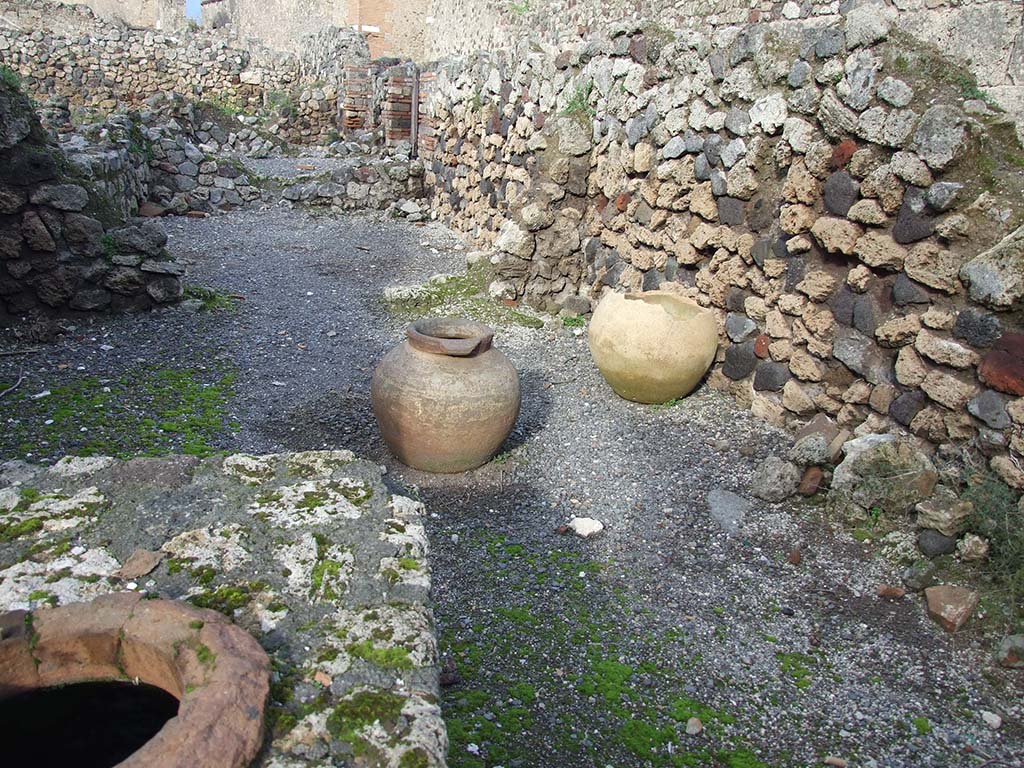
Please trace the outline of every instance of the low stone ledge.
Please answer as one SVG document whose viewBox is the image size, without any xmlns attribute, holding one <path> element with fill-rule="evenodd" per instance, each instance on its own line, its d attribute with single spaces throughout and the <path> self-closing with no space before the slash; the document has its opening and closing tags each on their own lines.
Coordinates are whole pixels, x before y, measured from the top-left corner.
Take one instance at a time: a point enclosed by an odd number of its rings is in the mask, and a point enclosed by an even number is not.
<svg viewBox="0 0 1024 768">
<path fill-rule="evenodd" d="M 0 611 L 30 611 L 40 633 L 58 643 L 58 615 L 77 615 L 86 629 L 122 605 L 123 642 L 105 645 L 100 632 L 77 634 L 74 644 L 82 676 L 101 676 L 118 658 L 128 676 L 146 668 L 149 681 L 188 698 L 188 676 L 154 658 L 149 638 L 165 629 L 150 597 L 166 598 L 197 614 L 198 639 L 210 649 L 240 642 L 220 633 L 231 626 L 202 618 L 223 614 L 250 633 L 270 656 L 272 668 L 263 750 L 252 765 L 282 768 L 343 762 L 366 766 L 445 765 L 447 738 L 438 703 L 437 645 L 428 601 L 430 574 L 422 504 L 387 491 L 379 467 L 343 451 L 256 456 L 236 455 L 202 461 L 183 456 L 117 461 L 101 457 L 67 458 L 49 468 L 14 462 L 0 465 Z M 40 667 L 20 687 L 57 682 L 69 655 L 47 655 L 49 639 L 33 648 Z M 16 662 L 15 648 L 28 645 L 15 623 L 0 621 L 0 658 Z M 76 604 L 99 598 L 107 611 Z M 0 696 L 11 693 L 0 680 Z"/>
</svg>

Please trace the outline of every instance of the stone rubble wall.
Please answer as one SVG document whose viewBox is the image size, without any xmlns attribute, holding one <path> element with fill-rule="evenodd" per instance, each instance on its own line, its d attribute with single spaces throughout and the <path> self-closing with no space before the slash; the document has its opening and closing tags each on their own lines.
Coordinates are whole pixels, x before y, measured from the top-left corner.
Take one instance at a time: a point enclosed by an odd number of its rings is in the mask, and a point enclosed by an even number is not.
<svg viewBox="0 0 1024 768">
<path fill-rule="evenodd" d="M 813 31 L 755 24 L 708 36 L 695 32 L 652 36 L 640 26 L 621 26 L 612 39 L 588 39 L 551 56 L 525 43 L 506 58 L 496 53 L 444 65 L 423 80 L 421 152 L 436 214 L 494 248 L 498 278 L 491 293 L 551 310 L 588 311 L 603 290 L 671 289 L 692 296 L 719 316 L 722 346 L 710 380 L 773 422 L 799 422 L 823 412 L 856 433 L 906 429 L 936 444 L 977 442 L 1004 478 L 1022 488 L 1024 336 L 1021 332 L 1024 262 L 1023 151 L 1010 121 L 965 86 L 965 75 L 933 51 L 897 34 L 892 21 L 869 10 Z"/>
<path fill-rule="evenodd" d="M 410 160 L 408 142 L 383 152 L 369 145 L 352 142 L 333 144 L 329 171 L 295 158 L 299 173 L 284 178 L 262 173 L 261 158 L 267 158 L 267 138 L 237 119 L 213 120 L 209 113 L 180 97 L 151 97 L 144 112 L 113 116 L 103 123 L 83 127 L 80 131 L 62 135 L 62 147 L 74 163 L 90 169 L 92 181 L 101 186 L 111 200 L 119 201 L 126 217 L 140 212 L 149 217 L 171 214 L 228 212 L 245 206 L 294 205 L 332 208 L 339 211 L 363 209 L 382 210 L 424 196 L 422 163 Z M 278 152 L 271 161 L 288 163 Z"/>
<path fill-rule="evenodd" d="M 393 214 L 419 221 L 426 218 L 425 208 L 414 201 L 424 195 L 422 163 L 399 154 L 390 157 L 361 158 L 329 172 L 308 174 L 287 184 L 278 183 L 280 200 L 315 208 L 329 207 L 336 211 L 346 211 L 363 209 L 376 210 L 390 209 Z"/>
<path fill-rule="evenodd" d="M 291 178 L 262 177 L 245 158 L 267 140 L 241 123 L 233 130 L 207 118 L 196 106 L 178 97 L 154 97 L 142 113 L 119 114 L 75 132 L 60 134 L 59 144 L 44 132 L 27 100 L 3 82 L 0 131 L 4 137 L 0 178 L 0 321 L 46 312 L 142 309 L 181 298 L 184 268 L 165 252 L 166 236 L 154 218 L 165 214 L 216 213 L 247 206 L 298 205 L 346 210 L 385 210 L 419 221 L 426 216 L 414 199 L 423 197 L 423 165 L 409 159 L 409 145 L 398 145 L 384 154 L 358 144 L 337 145 L 331 170 L 317 173 L 313 166 Z M 58 109 L 52 99 L 44 113 L 58 125 L 66 120 L 67 109 Z"/>
<path fill-rule="evenodd" d="M 92 110 L 107 114 L 121 108 L 137 106 L 155 94 L 176 93 L 197 101 L 211 102 L 228 112 L 262 116 L 273 136 L 294 144 L 328 144 L 340 129 L 341 69 L 344 63 L 369 60 L 365 38 L 351 30 L 326 29 L 307 39 L 302 56 L 279 54 L 237 37 L 232 30 L 182 31 L 173 35 L 151 31 L 123 29 L 102 21 L 84 9 L 68 9 L 43 0 L 0 0 L 0 64 L 18 73 L 27 92 L 41 103 L 53 95 L 68 98 L 75 110 Z"/>
<path fill-rule="evenodd" d="M 28 100 L 8 83 L 0 79 L 0 315 L 0 322 L 35 312 L 91 311 L 104 309 L 135 310 L 175 301 L 181 297 L 183 266 L 171 259 L 164 248 L 168 238 L 159 223 L 129 218 L 139 208 L 136 201 L 148 182 L 148 168 L 137 163 L 127 147 L 96 148 L 79 139 L 66 153 L 53 144 L 41 126 Z"/>
<path fill-rule="evenodd" d="M 839 22 L 851 11 L 863 7 L 882 17 L 896 10 L 895 28 L 924 42 L 934 44 L 969 68 L 980 85 L 1004 108 L 1024 119 L 1024 6 L 1017 0 L 823 0 L 775 2 L 771 0 L 597 0 L 582 2 L 578 0 L 435 0 L 431 11 L 434 21 L 427 27 L 426 60 L 469 55 L 479 51 L 511 50 L 518 41 L 528 37 L 548 46 L 574 42 L 607 31 L 616 21 L 636 22 L 653 34 L 688 28 L 707 32 L 755 22 L 776 22 L 788 26 L 805 28 Z"/>
</svg>

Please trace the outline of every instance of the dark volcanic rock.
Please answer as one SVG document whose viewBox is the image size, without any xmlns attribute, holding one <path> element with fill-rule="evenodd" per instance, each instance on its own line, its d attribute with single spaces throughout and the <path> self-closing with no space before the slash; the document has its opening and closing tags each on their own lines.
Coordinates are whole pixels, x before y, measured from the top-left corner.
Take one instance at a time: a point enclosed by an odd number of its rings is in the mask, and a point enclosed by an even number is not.
<svg viewBox="0 0 1024 768">
<path fill-rule="evenodd" d="M 791 376 L 788 367 L 780 363 L 766 361 L 760 363 L 757 367 L 753 385 L 755 390 L 762 391 L 780 391 Z"/>
<path fill-rule="evenodd" d="M 906 244 L 918 241 L 931 236 L 935 230 L 935 220 L 926 213 L 926 204 L 923 190 L 915 187 L 910 187 L 905 194 L 903 202 L 897 215 L 896 222 L 892 231 L 892 237 L 897 243 Z"/>
<path fill-rule="evenodd" d="M 903 394 L 898 397 L 890 404 L 889 415 L 898 423 L 906 427 L 910 425 L 915 416 L 924 408 L 927 402 L 927 396 L 919 390 L 914 390 Z"/>
<path fill-rule="evenodd" d="M 754 341 L 749 341 L 741 344 L 735 344 L 729 347 L 726 351 L 724 363 L 722 370 L 723 374 L 733 380 L 742 380 L 751 374 L 758 363 L 758 359 L 754 352 Z"/>
<path fill-rule="evenodd" d="M 859 196 L 859 184 L 844 170 L 834 172 L 824 184 L 824 203 L 827 210 L 835 215 L 845 217 Z"/>
<path fill-rule="evenodd" d="M 938 556 L 955 552 L 956 548 L 956 538 L 947 536 L 937 531 L 929 529 L 924 529 L 919 533 L 918 540 L 918 546 L 922 553 L 929 558 L 933 558 Z"/>
<path fill-rule="evenodd" d="M 952 332 L 955 337 L 977 347 L 988 347 L 998 340 L 1002 334 L 1001 323 L 996 315 L 972 308 L 968 308 L 959 312 Z"/>
</svg>

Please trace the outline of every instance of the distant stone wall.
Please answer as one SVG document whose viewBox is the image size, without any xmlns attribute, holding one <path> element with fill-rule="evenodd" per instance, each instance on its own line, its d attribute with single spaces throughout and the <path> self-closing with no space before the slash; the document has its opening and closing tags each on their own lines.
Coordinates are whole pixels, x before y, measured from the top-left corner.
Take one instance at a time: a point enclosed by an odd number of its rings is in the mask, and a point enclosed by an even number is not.
<svg viewBox="0 0 1024 768">
<path fill-rule="evenodd" d="M 278 151 L 267 152 L 268 140 L 260 131 L 239 121 L 229 121 L 179 97 L 151 97 L 143 112 L 112 117 L 106 121 L 80 129 L 86 138 L 87 164 L 91 164 L 100 144 L 121 160 L 128 173 L 106 174 L 115 180 L 137 180 L 133 183 L 104 187 L 110 199 L 123 201 L 125 216 L 141 210 L 149 217 L 176 214 L 225 212 L 248 206 L 298 205 L 346 210 L 363 209 L 382 210 L 424 195 L 422 164 L 410 162 L 407 151 L 383 155 L 362 144 L 333 144 L 327 171 L 299 160 L 287 163 Z M 273 154 L 269 167 L 298 165 L 298 172 L 281 178 L 262 171 L 261 161 Z M 75 148 L 81 145 L 82 134 L 65 135 L 64 147 L 74 164 L 78 162 Z"/>
<path fill-rule="evenodd" d="M 73 107 L 86 107 L 108 113 L 125 106 L 137 106 L 155 94 L 177 93 L 194 100 L 215 102 L 227 111 L 266 116 L 271 132 L 284 141 L 305 144 L 327 144 L 340 128 L 340 66 L 346 62 L 366 61 L 369 55 L 364 38 L 350 30 L 334 30 L 311 39 L 303 57 L 277 54 L 221 31 L 183 32 L 175 36 L 149 31 L 123 30 L 106 23 L 83 9 L 67 9 L 42 0 L 0 0 L 0 63 L 17 72 L 25 89 L 41 103 L 54 94 L 68 98 Z"/>
<path fill-rule="evenodd" d="M 274 50 L 296 52 L 303 38 L 318 31 L 325 26 L 345 26 L 348 18 L 347 4 L 345 0 L 240 0 L 221 0 L 203 7 L 203 25 L 209 27 L 220 27 L 231 24 L 243 38 L 251 38 Z"/>
<path fill-rule="evenodd" d="M 795 27 L 818 23 L 833 23 L 858 6 L 870 7 L 880 14 L 898 10 L 894 28 L 934 45 L 969 68 L 981 88 L 1005 108 L 1024 120 L 1024 3 L 1014 0 L 859 0 L 795 2 L 774 2 L 770 0 L 529 0 L 434 0 L 425 45 L 425 60 L 467 55 L 479 51 L 508 50 L 523 38 L 533 38 L 549 45 L 571 44 L 585 37 L 608 33 L 618 21 L 638 22 L 652 34 L 684 29 L 706 31 L 755 22 L 772 22 Z"/>
<path fill-rule="evenodd" d="M 242 36 L 256 40 L 272 49 L 297 53 L 302 51 L 304 38 L 317 33 L 325 27 L 352 27 L 367 35 L 372 57 L 398 57 L 419 59 L 423 57 L 426 21 L 429 11 L 429 0 L 218 0 L 203 7 L 203 25 L 211 28 L 232 24 Z"/>
<path fill-rule="evenodd" d="M 147 28 L 165 31 L 182 30 L 190 24 L 185 12 L 185 0 L 57 0 L 64 5 L 82 5 L 88 7 L 99 17 L 105 20 L 121 23 L 134 28 Z"/>
<path fill-rule="evenodd" d="M 613 36 L 589 38 L 549 56 L 523 41 L 514 50 L 444 65 L 424 79 L 420 146 L 437 215 L 494 247 L 498 277 L 491 294 L 553 310 L 588 311 L 604 290 L 668 289 L 686 294 L 718 313 L 722 345 L 710 381 L 774 422 L 801 422 L 820 412 L 858 433 L 907 429 L 935 444 L 979 445 L 1006 481 L 1021 488 L 1024 447 L 1024 282 L 1024 152 L 1006 115 L 994 111 L 965 86 L 970 77 L 932 50 L 899 35 L 892 18 L 867 9 L 816 29 L 762 24 L 705 34 L 696 31 L 667 35 L 641 24 Z"/>
<path fill-rule="evenodd" d="M 130 220 L 148 186 L 148 165 L 127 146 L 101 149 L 81 142 L 67 155 L 49 141 L 25 96 L 0 78 L 0 298 L 0 322 L 37 311 L 52 312 L 141 309 L 178 300 L 183 293 L 179 277 L 185 268 L 170 258 L 164 248 L 168 238 L 158 222 Z"/>
</svg>

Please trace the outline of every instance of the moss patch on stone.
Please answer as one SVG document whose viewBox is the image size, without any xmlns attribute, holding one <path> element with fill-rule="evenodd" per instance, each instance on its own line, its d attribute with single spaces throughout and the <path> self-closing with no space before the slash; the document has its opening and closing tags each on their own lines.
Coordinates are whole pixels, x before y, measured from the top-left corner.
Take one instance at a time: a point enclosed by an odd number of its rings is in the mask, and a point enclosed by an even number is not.
<svg viewBox="0 0 1024 768">
<path fill-rule="evenodd" d="M 222 292 L 212 288 L 191 284 L 184 287 L 184 298 L 199 301 L 201 311 L 209 312 L 234 311 L 238 307 L 239 299 L 233 295 Z"/>
<path fill-rule="evenodd" d="M 266 588 L 266 584 L 259 582 L 251 582 L 243 584 L 223 586 L 211 591 L 201 593 L 190 597 L 190 602 L 198 607 L 215 610 L 230 617 L 237 610 L 244 608 L 249 605 L 257 593 Z"/>
<path fill-rule="evenodd" d="M 384 691 L 367 690 L 355 693 L 340 702 L 332 711 L 327 720 L 327 728 L 331 735 L 340 740 L 358 744 L 360 730 L 379 721 L 386 728 L 393 728 L 406 701 L 403 697 Z"/>
<path fill-rule="evenodd" d="M 409 651 L 402 647 L 378 647 L 370 640 L 365 640 L 358 643 L 350 644 L 347 649 L 349 654 L 355 658 L 362 659 L 383 668 L 405 670 L 413 667 Z"/>
</svg>

